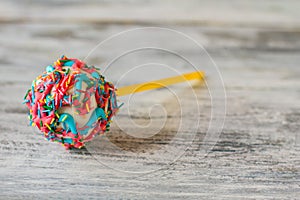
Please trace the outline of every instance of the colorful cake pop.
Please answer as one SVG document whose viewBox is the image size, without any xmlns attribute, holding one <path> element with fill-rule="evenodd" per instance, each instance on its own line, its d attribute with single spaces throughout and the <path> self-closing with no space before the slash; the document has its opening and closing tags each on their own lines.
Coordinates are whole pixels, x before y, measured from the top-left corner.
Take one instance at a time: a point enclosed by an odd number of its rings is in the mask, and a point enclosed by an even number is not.
<svg viewBox="0 0 300 200">
<path fill-rule="evenodd" d="M 80 148 L 84 146 L 84 142 L 89 141 L 98 133 L 103 133 L 109 130 L 111 119 L 115 115 L 119 108 L 116 98 L 116 89 L 112 83 L 105 81 L 105 79 L 98 71 L 98 69 L 92 66 L 88 66 L 83 62 L 77 59 L 69 58 L 63 56 L 52 65 L 46 66 L 46 72 L 36 78 L 32 83 L 31 87 L 27 92 L 24 98 L 24 102 L 29 109 L 29 116 L 30 124 L 41 130 L 47 140 L 58 142 L 64 145 L 66 149 L 73 148 Z"/>
<path fill-rule="evenodd" d="M 84 62 L 76 59 L 63 56 L 52 65 L 47 66 L 45 72 L 33 81 L 31 87 L 27 92 L 24 98 L 24 102 L 29 109 L 29 115 L 30 125 L 35 126 L 42 132 L 47 140 L 58 142 L 62 144 L 66 149 L 83 147 L 85 142 L 92 140 L 95 135 L 103 133 L 109 130 L 112 118 L 116 113 L 120 107 L 117 103 L 116 94 L 120 96 L 156 89 L 170 85 L 191 80 L 195 80 L 204 81 L 204 72 L 197 71 L 190 73 L 149 82 L 125 86 L 117 90 L 112 83 L 105 81 L 105 79 L 98 71 L 100 70 L 92 66 L 87 66 Z"/>
</svg>

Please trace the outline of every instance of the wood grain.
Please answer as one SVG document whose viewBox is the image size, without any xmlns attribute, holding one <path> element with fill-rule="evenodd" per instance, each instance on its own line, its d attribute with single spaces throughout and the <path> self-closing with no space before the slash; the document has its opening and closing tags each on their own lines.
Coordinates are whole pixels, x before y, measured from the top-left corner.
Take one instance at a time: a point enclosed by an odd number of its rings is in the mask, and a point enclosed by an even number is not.
<svg viewBox="0 0 300 200">
<path fill-rule="evenodd" d="M 39 19 L 39 8 L 47 9 L 50 5 L 45 2 L 32 6 L 31 13 L 18 12 L 18 4 L 12 0 L 13 4 L 1 3 L 8 10 L 1 21 L 0 37 L 0 199 L 175 199 L 298 199 L 300 194 L 300 103 L 300 67 L 300 32 L 292 25 L 298 26 L 296 18 L 289 21 L 287 16 L 296 14 L 291 3 L 266 4 L 256 1 L 243 8 L 243 4 L 232 3 L 248 13 L 248 19 L 225 3 L 221 3 L 224 8 L 223 13 L 234 13 L 222 19 L 218 14 L 216 19 L 208 13 L 207 23 L 200 23 L 205 11 L 199 8 L 198 22 L 192 21 L 186 12 L 180 12 L 172 21 L 170 17 L 164 20 L 151 14 L 159 13 L 160 4 L 144 2 L 134 6 L 124 6 L 124 13 L 133 13 L 125 19 L 133 23 L 118 23 L 118 17 L 106 18 L 108 14 L 98 17 L 92 14 L 95 10 L 95 6 L 92 2 L 81 9 L 87 13 L 91 10 L 89 17 L 77 21 L 76 12 L 78 4 L 66 8 L 65 14 L 61 13 L 61 24 L 52 24 L 60 16 L 50 14 Z M 180 108 L 187 112 L 183 117 L 191 122 L 200 116 L 199 128 L 195 134 L 190 124 L 186 124 L 182 136 L 177 133 L 180 117 L 176 97 L 155 100 L 163 105 L 168 113 L 164 127 L 153 137 L 141 138 L 126 134 L 128 130 L 134 134 L 146 135 L 146 131 L 133 131 L 131 126 L 126 124 L 129 116 L 140 126 L 147 125 L 153 118 L 153 128 L 158 127 L 162 116 L 154 112 L 150 118 L 147 113 L 153 96 L 161 97 L 167 92 L 160 90 L 144 94 L 145 101 L 139 101 L 131 115 L 120 112 L 108 135 L 98 137 L 84 149 L 66 151 L 62 146 L 44 140 L 38 131 L 28 126 L 27 111 L 21 101 L 32 79 L 36 76 L 54 59 L 63 54 L 82 58 L 100 41 L 113 34 L 145 24 L 148 22 L 165 25 L 184 32 L 193 34 L 206 48 L 220 69 L 224 81 L 227 94 L 227 112 L 225 124 L 219 139 L 207 156 L 200 150 L 211 141 L 203 142 L 209 123 L 212 105 L 206 86 L 195 86 L 200 112 L 196 112 L 191 94 L 183 87 L 175 88 L 183 104 Z M 135 23 L 132 19 L 138 19 L 136 8 L 147 10 L 147 6 L 158 9 Z M 103 52 L 90 57 L 90 62 L 101 63 L 109 52 Z M 117 3 L 108 3 L 107 10 L 114 12 L 122 10 Z M 174 10 L 164 2 L 162 6 L 170 12 L 174 12 L 179 9 L 174 5 Z M 203 9 L 213 9 L 214 4 L 206 3 Z M 55 3 L 52 7 L 58 9 L 61 5 Z M 208 74 L 207 84 L 213 83 Z M 21 7 L 28 8 L 28 4 L 22 3 Z M 240 21 L 233 20 L 234 16 L 240 17 Z M 196 12 L 190 4 L 191 14 Z M 185 49 L 191 56 L 198 57 L 191 52 Z M 117 125 L 123 123 L 125 131 Z M 106 19 L 111 23 L 100 23 Z M 296 9 L 298 4 L 294 2 Z"/>
</svg>

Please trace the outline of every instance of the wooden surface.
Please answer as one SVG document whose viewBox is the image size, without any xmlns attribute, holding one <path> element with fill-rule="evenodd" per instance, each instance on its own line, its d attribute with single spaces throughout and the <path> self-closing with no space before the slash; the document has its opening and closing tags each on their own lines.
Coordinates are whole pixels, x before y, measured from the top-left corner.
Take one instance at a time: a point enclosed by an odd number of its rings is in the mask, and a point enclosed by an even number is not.
<svg viewBox="0 0 300 200">
<path fill-rule="evenodd" d="M 84 5 L 78 4 L 58 3 L 52 4 L 45 2 L 30 4 L 25 2 L 3 1 L 0 5 L 1 12 L 0 39 L 0 199 L 140 199 L 299 199 L 300 193 L 300 106 L 299 102 L 300 94 L 300 44 L 299 3 L 295 1 L 282 2 L 268 1 L 244 1 L 232 3 L 225 1 L 218 3 L 203 2 L 196 4 L 194 0 L 189 3 L 148 2 L 134 3 L 123 2 L 98 4 L 93 1 Z M 223 78 L 227 95 L 227 113 L 225 123 L 217 143 L 207 155 L 201 152 L 212 109 L 210 96 L 205 85 L 193 85 L 199 104 L 200 112 L 196 112 L 190 92 L 183 86 L 173 87 L 182 101 L 181 107 L 187 114 L 180 115 L 180 110 L 176 98 L 162 90 L 146 93 L 138 99 L 130 115 L 124 111 L 120 112 L 108 135 L 99 137 L 89 144 L 86 149 L 67 151 L 61 146 L 44 140 L 37 130 L 28 126 L 27 111 L 21 100 L 33 78 L 39 74 L 44 68 L 62 54 L 83 58 L 100 41 L 118 32 L 147 25 L 157 25 L 175 29 L 191 35 L 206 48 L 218 66 Z M 147 110 L 154 102 L 164 106 L 167 113 L 165 126 L 151 138 L 143 128 L 129 135 L 123 132 L 118 125 L 123 124 L 125 130 L 132 131 L 132 127 L 126 123 L 130 116 L 137 124 L 146 125 L 152 116 L 154 129 L 159 126 L 161 113 L 154 110 L 150 118 Z M 178 135 L 176 131 L 181 117 L 191 123 L 200 116 L 201 120 L 196 134 L 191 130 L 192 125 L 187 123 L 182 135 Z M 105 51 L 91 57 L 90 62 L 101 64 L 109 52 Z M 187 48 L 179 46 L 192 56 L 199 56 Z M 86 14 L 83 18 L 78 18 L 78 10 Z M 208 75 L 207 84 L 215 82 Z M 164 15 L 165 11 L 175 15 Z M 171 58 L 163 57 L 172 63 Z M 47 9 L 54 11 L 46 14 Z M 65 12 L 58 10 L 65 7 Z M 119 46 L 126 46 L 126 41 Z M 133 137 L 141 135 L 148 137 Z"/>
</svg>

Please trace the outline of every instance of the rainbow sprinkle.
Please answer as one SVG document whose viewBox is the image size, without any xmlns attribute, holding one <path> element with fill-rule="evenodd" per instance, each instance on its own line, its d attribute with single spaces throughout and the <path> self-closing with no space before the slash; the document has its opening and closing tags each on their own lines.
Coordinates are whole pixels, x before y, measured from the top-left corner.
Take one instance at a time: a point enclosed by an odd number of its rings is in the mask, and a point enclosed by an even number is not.
<svg viewBox="0 0 300 200">
<path fill-rule="evenodd" d="M 84 146 L 84 142 L 92 140 L 96 134 L 104 133 L 109 130 L 111 119 L 115 115 L 119 108 L 117 104 L 115 91 L 117 89 L 109 82 L 105 81 L 105 78 L 98 72 L 96 68 L 92 66 L 87 66 L 83 61 L 76 59 L 63 56 L 51 65 L 47 66 L 45 72 L 33 81 L 31 87 L 26 93 L 24 98 L 24 102 L 29 109 L 29 114 L 30 125 L 35 126 L 42 132 L 47 140 L 61 143 L 66 149 L 75 148 L 80 148 Z M 83 127 L 79 127 L 75 119 L 86 115 L 90 115 L 89 119 Z M 72 108 L 73 113 L 65 112 L 66 108 Z M 93 102 L 96 102 L 96 106 L 93 106 Z M 91 100 L 95 97 L 95 101 Z"/>
</svg>

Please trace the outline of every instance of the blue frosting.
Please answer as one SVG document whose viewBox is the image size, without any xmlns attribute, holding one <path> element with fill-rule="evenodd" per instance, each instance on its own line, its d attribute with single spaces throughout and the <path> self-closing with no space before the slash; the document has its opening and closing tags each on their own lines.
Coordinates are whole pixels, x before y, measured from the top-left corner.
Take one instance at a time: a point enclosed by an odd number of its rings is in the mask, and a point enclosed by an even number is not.
<svg viewBox="0 0 300 200">
<path fill-rule="evenodd" d="M 84 125 L 85 129 L 79 131 L 81 135 L 86 135 L 90 129 L 94 126 L 98 119 L 107 119 L 104 110 L 101 108 L 96 108 L 93 112 L 88 122 Z M 64 113 L 60 115 L 59 120 L 62 124 L 64 129 L 66 130 L 70 130 L 73 134 L 78 134 L 74 118 L 69 114 L 68 113 Z"/>
</svg>

